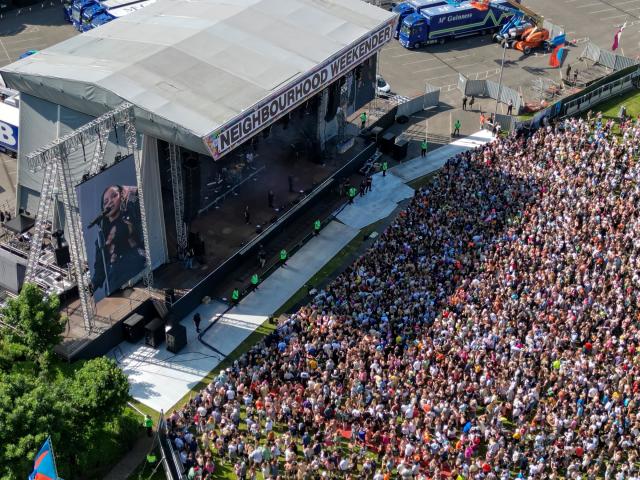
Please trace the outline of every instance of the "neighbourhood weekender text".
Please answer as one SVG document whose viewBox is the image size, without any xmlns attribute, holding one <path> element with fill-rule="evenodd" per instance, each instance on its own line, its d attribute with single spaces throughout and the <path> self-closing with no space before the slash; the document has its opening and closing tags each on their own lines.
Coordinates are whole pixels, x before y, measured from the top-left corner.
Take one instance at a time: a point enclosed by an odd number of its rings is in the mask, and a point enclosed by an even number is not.
<svg viewBox="0 0 640 480">
<path fill-rule="evenodd" d="M 325 88 L 335 80 L 371 56 L 392 38 L 392 33 L 395 25 L 395 21 L 387 23 L 369 36 L 338 56 L 332 59 L 284 90 L 258 104 L 252 109 L 242 114 L 221 128 L 204 137 L 205 144 L 214 159 L 218 159 L 265 127 L 273 123 L 286 113 L 296 107 L 303 101 Z"/>
</svg>

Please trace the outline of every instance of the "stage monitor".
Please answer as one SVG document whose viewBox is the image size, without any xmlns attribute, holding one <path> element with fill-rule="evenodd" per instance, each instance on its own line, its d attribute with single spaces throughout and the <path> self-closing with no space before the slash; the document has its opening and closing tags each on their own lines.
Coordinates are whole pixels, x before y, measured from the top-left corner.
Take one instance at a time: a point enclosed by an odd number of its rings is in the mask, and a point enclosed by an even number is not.
<svg viewBox="0 0 640 480">
<path fill-rule="evenodd" d="M 94 299 L 98 301 L 116 291 L 143 271 L 145 266 L 145 257 L 140 208 L 133 155 L 129 155 L 96 175 L 81 183 L 76 188 L 84 240 L 86 248 Z"/>
</svg>

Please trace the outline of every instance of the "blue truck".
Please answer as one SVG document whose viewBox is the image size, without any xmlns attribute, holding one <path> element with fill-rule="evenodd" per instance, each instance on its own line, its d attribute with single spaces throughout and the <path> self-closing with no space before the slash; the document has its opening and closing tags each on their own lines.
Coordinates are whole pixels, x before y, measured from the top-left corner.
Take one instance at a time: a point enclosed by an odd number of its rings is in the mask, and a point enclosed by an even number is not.
<svg viewBox="0 0 640 480">
<path fill-rule="evenodd" d="M 495 4 L 506 4 L 506 0 L 501 0 L 492 3 L 487 10 L 480 10 L 467 2 L 457 5 L 449 4 L 425 9 L 420 12 L 409 15 L 403 20 L 398 41 L 405 47 L 410 49 L 417 48 L 430 44 L 443 43 L 448 40 L 476 34 L 485 34 L 497 32 L 513 16 L 513 12 L 500 10 Z"/>
<path fill-rule="evenodd" d="M 410 0 L 397 4 L 392 10 L 392 12 L 398 14 L 398 22 L 396 25 L 396 29 L 394 33 L 394 38 L 398 39 L 400 29 L 403 21 L 407 16 L 416 13 L 420 13 L 423 9 L 443 5 L 450 3 L 446 0 Z"/>
<path fill-rule="evenodd" d="M 66 0 L 64 7 L 65 16 L 74 26 L 79 31 L 84 32 L 109 22 L 115 19 L 129 14 L 136 10 L 156 2 L 156 0 L 74 0 L 70 3 L 71 0 Z"/>
</svg>

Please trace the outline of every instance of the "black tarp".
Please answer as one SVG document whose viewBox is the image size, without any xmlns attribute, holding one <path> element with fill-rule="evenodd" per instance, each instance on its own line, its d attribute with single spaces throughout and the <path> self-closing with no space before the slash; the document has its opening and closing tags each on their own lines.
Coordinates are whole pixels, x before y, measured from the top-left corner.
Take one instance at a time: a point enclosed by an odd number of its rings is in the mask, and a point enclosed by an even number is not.
<svg viewBox="0 0 640 480">
<path fill-rule="evenodd" d="M 26 216 L 21 214 L 14 218 L 4 224 L 5 228 L 17 234 L 21 234 L 29 230 L 34 225 L 35 221 L 33 218 Z"/>
</svg>

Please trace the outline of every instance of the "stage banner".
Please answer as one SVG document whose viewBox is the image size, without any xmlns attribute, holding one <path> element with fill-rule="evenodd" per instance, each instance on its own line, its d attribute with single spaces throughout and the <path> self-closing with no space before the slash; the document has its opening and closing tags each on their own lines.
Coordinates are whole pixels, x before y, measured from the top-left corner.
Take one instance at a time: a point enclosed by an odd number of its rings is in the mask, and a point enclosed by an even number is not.
<svg viewBox="0 0 640 480">
<path fill-rule="evenodd" d="M 203 140 L 212 157 L 217 160 L 232 150 L 238 145 L 270 125 L 311 97 L 319 92 L 370 57 L 391 40 L 397 19 L 394 18 L 355 44 L 342 51 L 302 77 L 294 83 L 285 87 L 228 122 L 220 128 L 204 137 Z"/>
<path fill-rule="evenodd" d="M 83 233 L 94 299 L 96 302 L 118 290 L 130 280 L 140 274 L 145 269 L 145 257 L 140 208 L 133 155 L 129 155 L 102 172 L 79 184 L 76 188 Z"/>
</svg>

